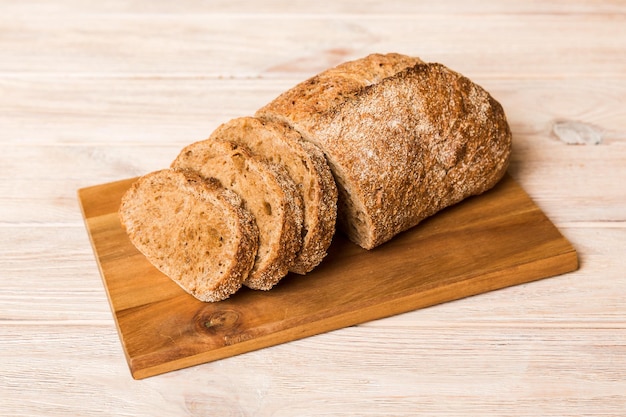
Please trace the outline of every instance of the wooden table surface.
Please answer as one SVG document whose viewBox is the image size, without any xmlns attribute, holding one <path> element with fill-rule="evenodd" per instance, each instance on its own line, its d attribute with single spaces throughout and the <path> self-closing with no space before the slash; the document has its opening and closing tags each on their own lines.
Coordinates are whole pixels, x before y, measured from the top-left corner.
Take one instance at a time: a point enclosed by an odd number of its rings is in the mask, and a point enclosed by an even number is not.
<svg viewBox="0 0 626 417">
<path fill-rule="evenodd" d="M 0 341 L 0 416 L 21 416 L 619 416 L 626 415 L 626 5 L 625 1 L 385 1 L 156 1 L 0 0 Z M 580 253 L 580 270 L 568 274 L 460 300 L 141 380 L 130 375 L 76 197 L 79 188 L 131 177 L 167 166 L 185 144 L 204 138 L 223 121 L 251 113 L 287 88 L 327 67 L 374 52 L 399 52 L 442 63 L 481 84 L 504 106 L 514 135 L 514 153 L 509 171 Z"/>
</svg>

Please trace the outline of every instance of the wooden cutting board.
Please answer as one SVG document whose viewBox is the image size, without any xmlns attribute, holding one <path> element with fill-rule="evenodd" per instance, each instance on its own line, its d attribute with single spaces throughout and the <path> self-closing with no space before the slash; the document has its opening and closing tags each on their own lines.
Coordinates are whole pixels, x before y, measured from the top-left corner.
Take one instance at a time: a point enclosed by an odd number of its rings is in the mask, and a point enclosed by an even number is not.
<svg viewBox="0 0 626 417">
<path fill-rule="evenodd" d="M 365 251 L 337 234 L 327 257 L 317 269 L 305 276 L 290 275 L 271 291 L 261 292 L 244 288 L 229 299 L 218 303 L 202 303 L 186 293 L 172 281 L 154 268 L 132 245 L 121 227 L 117 214 L 121 196 L 135 179 L 131 179 L 80 189 L 78 194 L 86 224 L 132 376 L 139 379 L 223 358 L 341 328 L 457 299 L 577 270 L 578 262 L 576 251 L 514 180 L 507 175 L 494 189 L 480 196 L 474 197 L 441 212 L 374 250 Z"/>
</svg>

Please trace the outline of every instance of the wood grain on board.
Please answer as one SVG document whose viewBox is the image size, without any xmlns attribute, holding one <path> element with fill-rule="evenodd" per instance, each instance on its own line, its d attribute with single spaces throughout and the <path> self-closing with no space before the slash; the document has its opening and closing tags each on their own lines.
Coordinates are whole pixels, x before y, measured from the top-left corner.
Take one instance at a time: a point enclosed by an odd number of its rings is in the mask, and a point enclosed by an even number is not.
<svg viewBox="0 0 626 417">
<path fill-rule="evenodd" d="M 184 292 L 180 287 L 156 269 L 134 248 L 120 225 L 117 214 L 121 196 L 135 179 L 130 179 L 84 188 L 78 192 L 86 224 L 132 375 L 138 379 L 235 355 L 333 330 L 477 294 L 573 271 L 579 266 L 576 251 L 517 183 L 507 175 L 493 190 L 446 209 L 374 250 L 365 251 L 337 234 L 327 257 L 318 268 L 305 276 L 290 275 L 271 291 L 254 291 L 244 288 L 227 300 L 216 303 L 203 303 Z"/>
</svg>

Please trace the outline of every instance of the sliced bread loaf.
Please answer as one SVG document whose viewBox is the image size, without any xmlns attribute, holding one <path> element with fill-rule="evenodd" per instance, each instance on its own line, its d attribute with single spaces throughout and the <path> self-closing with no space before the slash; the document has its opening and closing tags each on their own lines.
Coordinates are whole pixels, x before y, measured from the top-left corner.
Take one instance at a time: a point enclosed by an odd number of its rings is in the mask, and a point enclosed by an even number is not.
<svg viewBox="0 0 626 417">
<path fill-rule="evenodd" d="M 339 190 L 338 225 L 353 242 L 367 249 L 376 247 L 442 209 L 472 195 L 480 194 L 494 186 L 506 172 L 511 150 L 511 133 L 502 107 L 482 88 L 461 75 L 439 64 L 425 64 L 418 60 L 392 54 L 380 62 L 398 60 L 398 65 L 382 65 L 386 70 L 376 74 L 374 62 L 380 57 L 369 57 L 329 70 L 298 85 L 278 97 L 255 114 L 260 117 L 284 121 L 301 133 L 304 138 L 317 144 L 327 157 Z M 336 87 L 317 95 L 320 84 Z"/>
<path fill-rule="evenodd" d="M 335 230 L 337 199 L 337 188 L 323 153 L 314 144 L 304 141 L 299 133 L 282 123 L 251 117 L 240 117 L 232 120 L 218 127 L 211 136 L 212 140 L 228 141 L 246 146 L 252 153 L 277 164 L 284 165 L 297 187 L 303 201 L 304 209 L 302 236 L 302 247 L 290 268 L 291 272 L 302 274 L 309 272 L 322 261 L 332 240 Z"/>
<path fill-rule="evenodd" d="M 190 294 L 202 301 L 218 301 L 227 298 L 239 289 L 253 266 L 259 238 L 258 230 L 251 214 L 243 208 L 241 199 L 234 193 L 221 187 L 217 181 L 205 181 L 195 173 L 169 169 L 149 173 L 137 180 L 123 196 L 119 212 L 121 222 L 133 244 L 157 268 Z"/>
<path fill-rule="evenodd" d="M 301 232 L 303 219 L 301 198 L 293 181 L 283 166 L 272 164 L 257 156 L 252 155 L 245 146 L 231 142 L 208 139 L 190 144 L 182 150 L 172 164 L 172 168 L 193 170 L 204 178 L 215 178 L 225 187 L 237 193 L 244 200 L 244 205 L 254 216 L 260 233 L 259 246 L 254 265 L 244 284 L 252 289 L 269 290 L 287 274 L 302 244 Z"/>
</svg>

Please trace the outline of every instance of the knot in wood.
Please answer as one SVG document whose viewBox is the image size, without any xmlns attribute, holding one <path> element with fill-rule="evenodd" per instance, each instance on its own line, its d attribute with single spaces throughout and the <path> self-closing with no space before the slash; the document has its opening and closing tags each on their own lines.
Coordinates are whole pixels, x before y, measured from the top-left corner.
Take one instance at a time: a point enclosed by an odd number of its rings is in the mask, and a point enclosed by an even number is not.
<svg viewBox="0 0 626 417">
<path fill-rule="evenodd" d="M 235 327 L 239 319 L 239 313 L 233 310 L 223 310 L 214 312 L 204 319 L 204 326 L 208 329 L 216 329 L 223 330 Z"/>
</svg>

